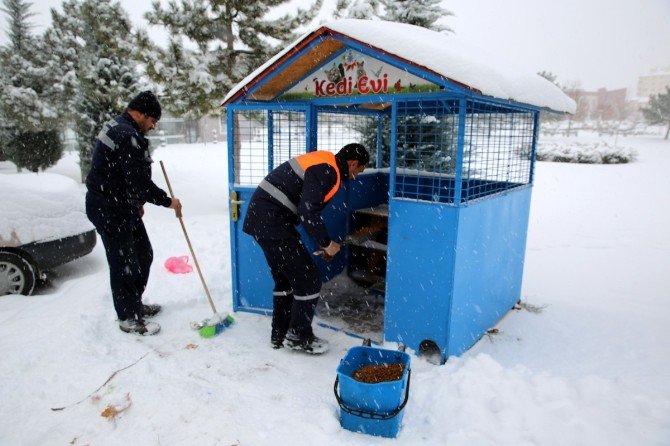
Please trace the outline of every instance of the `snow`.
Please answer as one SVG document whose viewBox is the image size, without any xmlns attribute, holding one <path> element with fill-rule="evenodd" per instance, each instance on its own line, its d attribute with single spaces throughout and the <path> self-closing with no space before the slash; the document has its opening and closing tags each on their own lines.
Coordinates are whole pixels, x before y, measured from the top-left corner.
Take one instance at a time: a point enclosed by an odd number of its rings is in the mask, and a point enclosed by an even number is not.
<svg viewBox="0 0 670 446">
<path fill-rule="evenodd" d="M 145 220 L 154 248 L 154 262 L 145 301 L 164 304 L 166 310 L 154 320 L 162 325 L 161 334 L 147 339 L 123 334 L 115 323 L 104 251 L 100 242 L 90 255 L 56 269 L 52 285 L 32 297 L 0 296 L 0 373 L 3 385 L 3 403 L 0 409 L 0 444 L 314 445 L 604 445 L 670 445 L 670 353 L 664 340 L 670 313 L 670 235 L 670 143 L 657 136 L 619 137 L 618 143 L 638 151 L 638 161 L 619 165 L 594 165 L 539 162 L 536 166 L 522 294 L 524 303 L 544 308 L 541 312 L 511 311 L 497 326 L 499 333 L 486 336 L 464 355 L 437 367 L 411 353 L 412 383 L 402 429 L 394 441 L 342 430 L 332 389 L 339 360 L 360 340 L 318 326 L 316 332 L 331 341 L 331 351 L 317 358 L 269 348 L 270 317 L 248 313 L 234 313 L 237 322 L 212 340 L 201 339 L 188 324 L 212 315 L 196 273 L 173 275 L 162 266 L 167 257 L 190 254 L 173 211 L 148 205 Z M 164 161 L 176 194 L 184 203 L 184 221 L 218 311 L 223 314 L 232 308 L 225 144 L 167 146 L 156 149 L 154 159 Z M 71 156 L 49 171 L 54 175 L 75 175 L 77 158 Z M 110 405 L 129 405 L 114 421 L 100 415 Z M 154 179 L 164 185 L 158 164 L 154 164 Z M 96 391 L 114 372 L 127 366 L 101 388 Z M 69 406 L 60 412 L 49 408 Z"/>
<path fill-rule="evenodd" d="M 0 174 L 0 210 L 0 245 L 5 246 L 17 246 L 36 241 L 46 241 L 79 234 L 94 229 L 85 214 L 80 188 L 74 180 L 52 173 L 28 173 L 20 175 Z"/>
<path fill-rule="evenodd" d="M 526 73 L 513 66 L 493 65 L 488 61 L 500 59 L 454 36 L 407 24 L 375 20 L 341 19 L 328 22 L 322 26 L 392 55 L 415 63 L 449 79 L 466 85 L 480 91 L 484 95 L 529 104 L 562 112 L 574 113 L 576 109 L 575 102 L 564 94 L 558 87 L 535 73 Z M 225 103 L 249 83 L 319 28 L 310 30 L 245 78 L 229 92 L 223 102 Z"/>
</svg>

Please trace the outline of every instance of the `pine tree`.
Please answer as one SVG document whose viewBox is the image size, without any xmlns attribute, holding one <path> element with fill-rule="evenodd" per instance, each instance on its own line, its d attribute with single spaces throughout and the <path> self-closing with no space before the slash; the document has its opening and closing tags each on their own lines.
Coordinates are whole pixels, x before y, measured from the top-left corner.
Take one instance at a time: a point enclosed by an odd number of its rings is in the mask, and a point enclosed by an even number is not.
<svg viewBox="0 0 670 446">
<path fill-rule="evenodd" d="M 7 155 L 10 160 L 20 168 L 25 168 L 33 172 L 37 172 L 45 169 L 57 163 L 63 155 L 63 145 L 58 130 L 46 130 L 36 132 L 18 132 L 12 135 L 11 143 L 7 147 L 10 149 Z"/>
<path fill-rule="evenodd" d="M 441 7 L 441 0 L 338 0 L 333 14 L 334 18 L 347 18 L 366 19 L 379 18 L 383 20 L 410 24 L 437 31 L 454 32 L 448 27 L 438 23 L 439 19 L 454 15 L 450 11 Z"/>
<path fill-rule="evenodd" d="M 30 34 L 31 25 L 29 19 L 34 15 L 30 10 L 31 3 L 24 0 L 4 0 L 2 10 L 7 15 L 9 44 L 0 48 L 0 76 L 2 83 L 0 94 L 0 142 L 4 156 L 16 164 L 19 169 L 24 167 L 34 171 L 46 168 L 56 163 L 62 155 L 63 147 L 59 137 L 59 129 L 63 122 L 56 108 L 54 108 L 50 100 L 58 86 L 52 72 L 48 69 L 42 49 L 43 39 Z"/>
<path fill-rule="evenodd" d="M 666 92 L 651 96 L 650 98 L 648 107 L 642 109 L 643 114 L 648 123 L 652 125 L 668 125 L 664 139 L 668 139 L 670 132 L 670 87 L 666 87 Z"/>
<path fill-rule="evenodd" d="M 542 77 L 549 81 L 555 85 L 560 88 L 562 88 L 560 84 L 557 81 L 558 76 L 550 71 L 543 70 L 537 73 L 537 74 Z"/>
<path fill-rule="evenodd" d="M 390 115 L 383 115 L 372 119 L 357 120 L 354 125 L 354 129 L 358 132 L 360 136 L 358 142 L 368 149 L 370 156 L 369 166 L 374 167 L 378 165 L 377 154 L 379 135 L 379 123 L 378 119 L 381 119 L 382 129 L 382 142 L 381 140 L 382 149 L 381 153 L 382 159 L 379 165 L 387 168 L 390 164 L 390 138 L 391 134 Z"/>
<path fill-rule="evenodd" d="M 396 164 L 398 168 L 415 169 L 431 172 L 454 174 L 456 158 L 456 146 L 453 142 L 454 122 L 454 115 L 446 113 L 422 113 L 402 116 L 398 123 L 397 147 Z"/>
<path fill-rule="evenodd" d="M 164 10 L 159 2 L 152 3 L 153 10 L 145 15 L 149 23 L 164 26 L 172 37 L 166 50 L 153 45 L 145 34 L 140 34 L 138 55 L 146 67 L 148 77 L 163 86 L 165 107 L 173 114 L 197 119 L 211 112 L 215 112 L 228 91 L 254 69 L 263 63 L 285 45 L 296 38 L 295 29 L 310 22 L 319 10 L 323 0 L 318 0 L 307 10 L 298 9 L 295 14 L 288 14 L 273 20 L 265 18 L 271 8 L 287 3 L 289 0 L 180 0 L 180 4 L 172 0 Z"/>
<path fill-rule="evenodd" d="M 119 3 L 108 0 L 70 0 L 63 3 L 63 14 L 52 9 L 52 29 L 47 34 L 48 45 L 53 49 L 52 64 L 59 60 L 64 80 L 61 99 L 64 110 L 72 110 L 80 159 L 82 182 L 88 173 L 95 139 L 103 123 L 124 110 L 127 103 L 139 90 L 137 64 L 133 57 L 135 46 L 130 20 Z"/>
<path fill-rule="evenodd" d="M 32 48 L 32 37 L 30 33 L 32 25 L 29 21 L 30 17 L 34 17 L 35 13 L 30 11 L 32 3 L 22 0 L 4 0 L 2 10 L 8 17 L 9 26 L 7 33 L 11 43 L 11 48 L 19 52 L 24 53 Z"/>
<path fill-rule="evenodd" d="M 146 33 L 140 31 L 139 35 L 141 51 L 138 56 L 145 61 L 146 73 L 148 77 L 161 86 L 163 93 L 163 102 L 165 107 L 173 115 L 189 119 L 198 119 L 211 109 L 219 105 L 222 98 L 223 91 L 218 91 L 213 77 L 208 72 L 208 67 L 202 64 L 205 57 L 200 57 L 193 51 L 185 48 L 179 36 L 171 36 L 166 49 L 155 48 L 149 41 Z"/>
<path fill-rule="evenodd" d="M 436 23 L 441 19 L 453 15 L 453 13 L 441 7 L 441 0 L 379 0 L 384 7 L 385 13 L 379 17 L 385 20 L 415 25 L 436 31 L 444 31 L 453 32 L 449 27 Z"/>
<path fill-rule="evenodd" d="M 334 18 L 370 19 L 378 15 L 380 2 L 379 0 L 338 0 L 333 15 Z"/>
</svg>

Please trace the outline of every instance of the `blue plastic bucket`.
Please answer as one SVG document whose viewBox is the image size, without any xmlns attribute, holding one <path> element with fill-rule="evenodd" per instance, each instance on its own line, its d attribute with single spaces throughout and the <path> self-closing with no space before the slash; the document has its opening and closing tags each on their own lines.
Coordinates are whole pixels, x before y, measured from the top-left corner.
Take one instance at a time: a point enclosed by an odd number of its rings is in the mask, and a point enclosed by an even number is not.
<svg viewBox="0 0 670 446">
<path fill-rule="evenodd" d="M 337 368 L 337 376 L 334 387 L 335 396 L 340 406 L 340 424 L 346 429 L 371 435 L 394 438 L 398 434 L 404 412 L 403 410 L 409 397 L 410 372 L 410 356 L 404 352 L 361 346 L 350 349 Z M 404 371 L 400 380 L 370 384 L 357 381 L 352 377 L 353 373 L 362 367 L 370 365 L 397 364 L 404 364 Z M 338 395 L 338 383 L 340 388 Z"/>
</svg>

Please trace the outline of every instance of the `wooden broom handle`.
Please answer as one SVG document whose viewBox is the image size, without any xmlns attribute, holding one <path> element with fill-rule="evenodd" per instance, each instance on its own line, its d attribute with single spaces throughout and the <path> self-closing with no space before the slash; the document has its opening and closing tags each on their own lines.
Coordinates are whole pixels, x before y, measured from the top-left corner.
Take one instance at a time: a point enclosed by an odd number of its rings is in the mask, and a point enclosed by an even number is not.
<svg viewBox="0 0 670 446">
<path fill-rule="evenodd" d="M 196 256 L 192 247 L 186 228 L 182 219 L 182 217 L 178 217 L 180 223 L 186 240 L 191 254 L 194 260 L 195 265 L 199 276 L 207 297 L 210 305 L 214 314 L 218 314 L 203 276 Z M 165 168 L 162 160 L 159 162 L 171 196 L 174 200 L 174 194 Z"/>
</svg>

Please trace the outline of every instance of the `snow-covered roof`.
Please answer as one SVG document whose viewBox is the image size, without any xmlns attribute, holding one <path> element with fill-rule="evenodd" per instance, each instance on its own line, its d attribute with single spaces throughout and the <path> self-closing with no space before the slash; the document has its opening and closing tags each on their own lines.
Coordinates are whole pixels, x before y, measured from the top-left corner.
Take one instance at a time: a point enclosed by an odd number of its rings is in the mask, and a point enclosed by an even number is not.
<svg viewBox="0 0 670 446">
<path fill-rule="evenodd" d="M 576 108 L 575 102 L 549 81 L 534 73 L 523 73 L 514 68 L 498 66 L 493 66 L 488 57 L 482 50 L 453 36 L 412 25 L 376 20 L 343 19 L 329 22 L 307 32 L 248 76 L 231 90 L 224 100 L 224 105 L 246 91 L 250 86 L 269 74 L 276 63 L 291 54 L 293 50 L 322 35 L 332 34 L 339 35 L 355 40 L 393 57 L 403 60 L 484 95 L 549 109 L 560 112 L 574 113 Z"/>
</svg>

